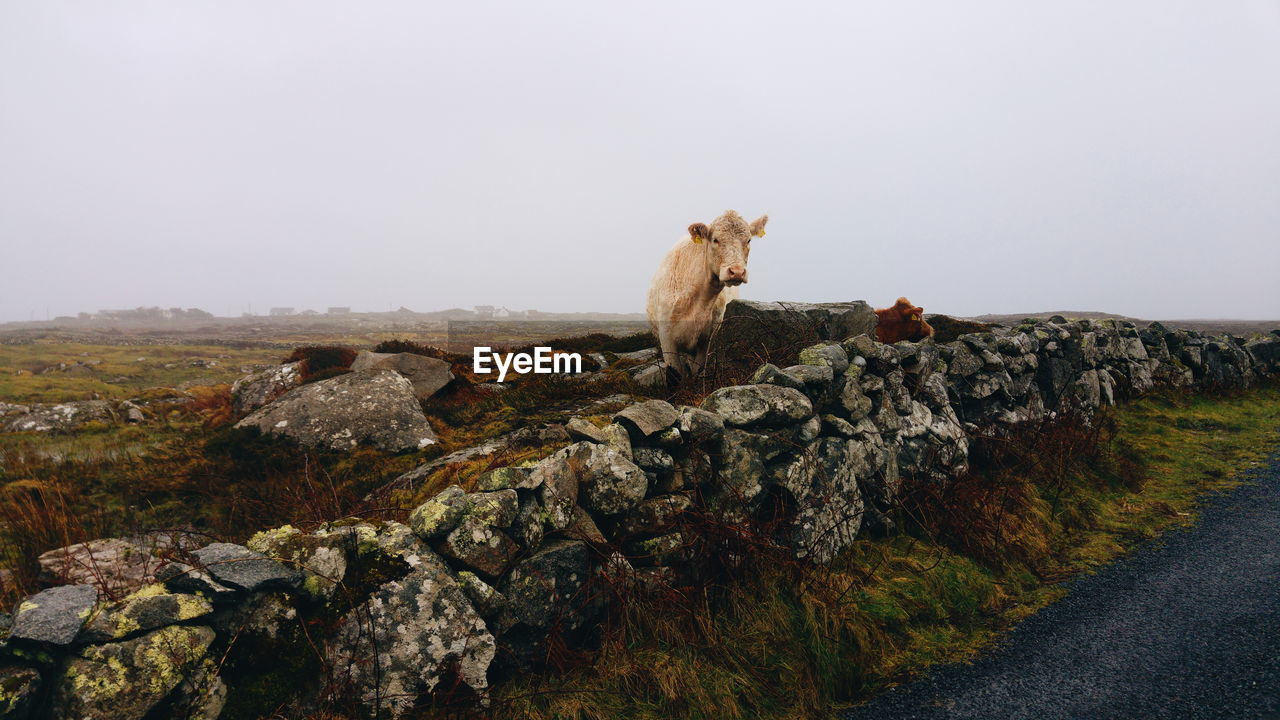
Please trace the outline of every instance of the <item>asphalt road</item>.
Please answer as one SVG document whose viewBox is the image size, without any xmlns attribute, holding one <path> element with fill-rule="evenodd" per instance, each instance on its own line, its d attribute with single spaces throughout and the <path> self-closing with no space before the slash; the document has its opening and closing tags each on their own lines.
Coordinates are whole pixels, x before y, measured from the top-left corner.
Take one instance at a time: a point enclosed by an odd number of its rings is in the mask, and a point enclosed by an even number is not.
<svg viewBox="0 0 1280 720">
<path fill-rule="evenodd" d="M 949 719 L 1022 720 L 1132 718 L 1137 719 L 1280 718 L 1280 458 L 1278 454 L 1248 475 L 1249 483 L 1209 500 L 1194 527 L 1174 531 L 1095 574 L 1071 582 L 1068 595 L 1018 626 L 1001 646 L 972 664 L 942 667 L 920 681 L 894 688 L 845 716 L 848 720 Z"/>
</svg>

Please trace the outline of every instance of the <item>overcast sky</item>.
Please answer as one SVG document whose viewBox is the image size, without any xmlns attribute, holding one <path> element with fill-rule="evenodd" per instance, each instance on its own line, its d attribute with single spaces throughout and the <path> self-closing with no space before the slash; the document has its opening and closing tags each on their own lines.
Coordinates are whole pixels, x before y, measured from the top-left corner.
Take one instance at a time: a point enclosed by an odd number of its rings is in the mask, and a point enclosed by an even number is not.
<svg viewBox="0 0 1280 720">
<path fill-rule="evenodd" d="M 0 321 L 142 305 L 200 307 L 220 315 L 273 306 L 437 309 L 489 304 L 554 311 L 639 311 L 658 259 L 693 221 L 708 222 L 727 208 L 770 216 L 769 235 L 755 243 L 744 298 L 814 301 L 864 299 L 880 307 L 905 294 L 929 311 L 964 315 L 1065 309 L 1101 310 L 1151 318 L 1280 318 L 1280 1 L 1072 2 L 561 2 L 99 1 L 6 0 L 0 8 Z"/>
</svg>

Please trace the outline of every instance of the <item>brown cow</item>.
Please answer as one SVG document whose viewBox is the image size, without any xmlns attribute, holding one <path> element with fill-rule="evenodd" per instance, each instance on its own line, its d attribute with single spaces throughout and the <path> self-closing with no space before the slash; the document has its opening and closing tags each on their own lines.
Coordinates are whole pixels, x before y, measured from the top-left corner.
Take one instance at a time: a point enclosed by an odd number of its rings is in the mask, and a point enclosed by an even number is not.
<svg viewBox="0 0 1280 720">
<path fill-rule="evenodd" d="M 875 310 L 878 320 L 876 331 L 877 341 L 888 344 L 904 340 L 915 342 L 934 335 L 934 330 L 923 318 L 924 308 L 915 306 L 906 297 L 900 297 L 892 307 Z"/>
<path fill-rule="evenodd" d="M 688 377 L 696 374 L 705 366 L 707 349 L 711 333 L 723 317 L 726 303 L 738 297 L 737 286 L 747 282 L 747 262 L 752 238 L 763 236 L 768 219 L 766 214 L 748 224 L 736 211 L 728 210 L 710 224 L 694 223 L 688 227 L 688 236 L 675 244 L 664 257 L 654 278 L 648 295 L 647 312 L 650 323 L 659 340 L 664 364 L 678 375 Z"/>
</svg>

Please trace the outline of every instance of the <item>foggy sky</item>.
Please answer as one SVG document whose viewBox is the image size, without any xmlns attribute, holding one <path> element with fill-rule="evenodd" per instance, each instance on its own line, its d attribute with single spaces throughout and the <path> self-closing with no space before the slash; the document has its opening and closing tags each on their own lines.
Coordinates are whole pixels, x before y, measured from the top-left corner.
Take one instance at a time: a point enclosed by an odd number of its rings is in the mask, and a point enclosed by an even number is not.
<svg viewBox="0 0 1280 720">
<path fill-rule="evenodd" d="M 245 0 L 75 2 L 11 0 L 0 5 L 0 321 L 142 305 L 197 307 L 222 315 L 277 306 L 438 309 L 486 304 L 554 311 L 639 311 L 658 259 L 692 222 L 709 222 L 726 208 L 771 217 L 768 236 L 755 242 L 744 298 L 816 301 L 865 299 L 880 307 L 905 294 L 931 312 L 961 314 L 1069 309 L 1109 311 L 1150 318 L 1280 318 L 1280 2 L 857 2 L 843 3 L 361 2 Z"/>
</svg>

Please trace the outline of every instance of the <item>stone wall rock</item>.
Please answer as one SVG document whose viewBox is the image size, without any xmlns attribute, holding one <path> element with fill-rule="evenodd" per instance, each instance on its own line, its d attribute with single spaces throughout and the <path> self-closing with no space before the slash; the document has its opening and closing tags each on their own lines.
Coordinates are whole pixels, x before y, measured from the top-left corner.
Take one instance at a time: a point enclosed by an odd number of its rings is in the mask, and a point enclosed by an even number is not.
<svg viewBox="0 0 1280 720">
<path fill-rule="evenodd" d="M 861 535 L 891 529 L 895 503 L 912 484 L 945 483 L 967 470 L 970 438 L 1068 411 L 1086 414 L 1156 387 L 1243 388 L 1280 373 L 1280 334 L 1248 340 L 1111 321 L 1071 321 L 1059 317 L 964 335 L 949 343 L 876 343 L 871 312 L 863 303 L 832 306 L 733 303 L 733 315 L 777 336 L 809 339 L 777 364 L 764 364 L 747 384 L 717 389 L 698 409 L 650 399 L 624 407 L 607 427 L 570 422 L 573 443 L 536 463 L 490 470 L 446 489 L 410 513 L 409 523 L 342 521 L 306 533 L 288 526 L 259 533 L 244 546 L 215 544 L 193 551 L 190 563 L 171 562 L 154 572 L 160 582 L 113 603 L 91 584 L 49 589 L 21 603 L 8 641 L 53 658 L 39 667 L 0 667 L 21 688 L 21 702 L 55 708 L 68 716 L 169 719 L 168 707 L 194 707 L 208 720 L 239 703 L 242 684 L 208 658 L 238 637 L 276 645 L 266 656 L 278 663 L 307 650 L 300 628 L 339 607 L 338 627 L 319 640 L 330 663 L 286 692 L 348 692 L 368 710 L 403 718 L 450 673 L 484 698 L 490 665 L 536 666 L 550 648 L 579 641 L 596 626 L 613 587 L 646 588 L 697 581 L 699 527 L 760 531 L 756 520 L 768 516 L 773 539 L 808 562 L 829 563 Z M 269 428 L 286 406 L 296 419 L 346 401 L 336 397 L 368 383 L 394 385 L 395 402 L 416 403 L 407 379 L 376 368 L 294 389 L 250 417 Z M 162 639 L 178 662 L 159 664 L 154 650 Z M 331 426 L 311 439 L 328 445 Z M 124 700 L 103 700 L 106 687 Z"/>
</svg>

